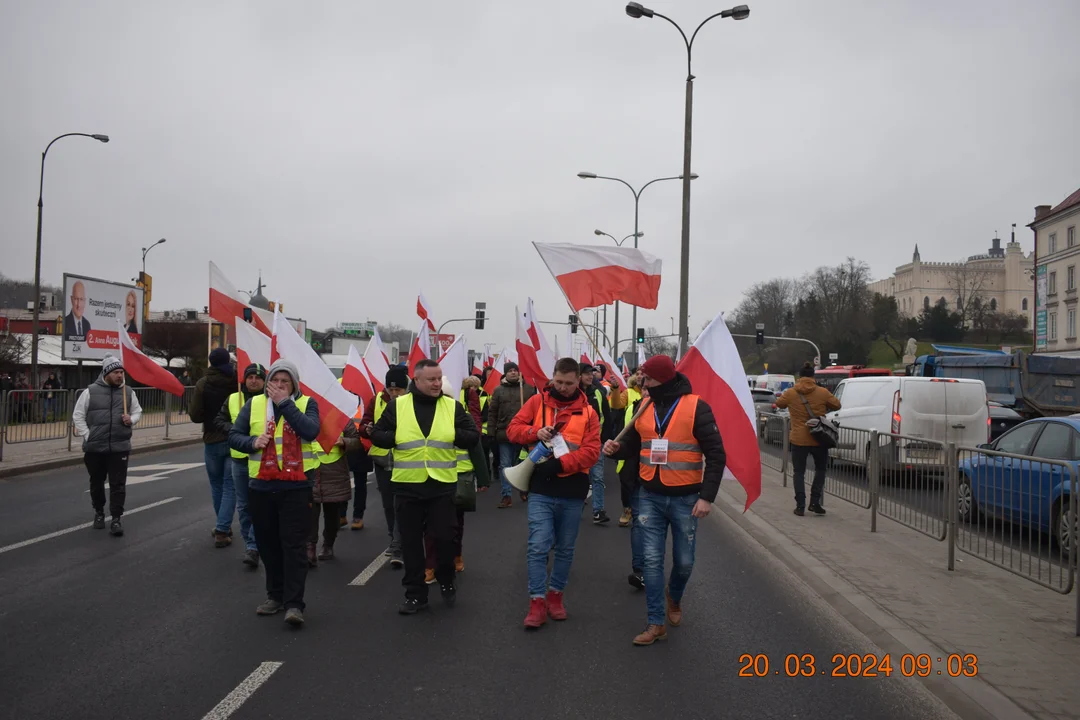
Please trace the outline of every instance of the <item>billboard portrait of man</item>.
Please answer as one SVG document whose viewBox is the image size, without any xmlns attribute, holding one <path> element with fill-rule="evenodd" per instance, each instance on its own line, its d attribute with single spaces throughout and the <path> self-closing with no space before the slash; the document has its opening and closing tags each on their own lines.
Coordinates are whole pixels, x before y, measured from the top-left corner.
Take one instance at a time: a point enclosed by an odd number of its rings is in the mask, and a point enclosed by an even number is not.
<svg viewBox="0 0 1080 720">
<path fill-rule="evenodd" d="M 84 286 L 81 281 L 76 281 L 72 287 L 70 299 L 71 310 L 65 317 L 63 331 L 64 340 L 77 341 L 85 341 L 87 335 L 91 329 L 88 319 L 84 317 L 87 304 L 87 298 Z"/>
</svg>

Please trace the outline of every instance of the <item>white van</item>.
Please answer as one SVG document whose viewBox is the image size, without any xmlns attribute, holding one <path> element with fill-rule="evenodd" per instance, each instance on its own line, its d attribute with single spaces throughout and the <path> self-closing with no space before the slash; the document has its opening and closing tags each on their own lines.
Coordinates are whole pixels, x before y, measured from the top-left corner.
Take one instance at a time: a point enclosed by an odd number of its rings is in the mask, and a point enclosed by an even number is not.
<svg viewBox="0 0 1080 720">
<path fill-rule="evenodd" d="M 796 378 L 792 375 L 772 374 L 756 375 L 755 384 L 751 387 L 761 389 L 768 389 L 778 395 L 787 389 L 794 386 Z"/>
<path fill-rule="evenodd" d="M 887 438 L 880 441 L 882 469 L 889 471 L 901 469 L 945 469 L 945 453 L 940 443 L 950 443 L 972 447 L 988 442 L 990 429 L 988 401 L 984 381 L 971 379 L 882 376 L 844 379 L 834 393 L 844 407 L 826 416 L 840 427 L 840 446 L 830 452 L 835 458 L 865 465 L 869 452 L 869 442 L 863 432 L 844 433 L 844 429 L 888 433 L 933 441 L 926 443 L 903 439 L 891 442 Z"/>
</svg>

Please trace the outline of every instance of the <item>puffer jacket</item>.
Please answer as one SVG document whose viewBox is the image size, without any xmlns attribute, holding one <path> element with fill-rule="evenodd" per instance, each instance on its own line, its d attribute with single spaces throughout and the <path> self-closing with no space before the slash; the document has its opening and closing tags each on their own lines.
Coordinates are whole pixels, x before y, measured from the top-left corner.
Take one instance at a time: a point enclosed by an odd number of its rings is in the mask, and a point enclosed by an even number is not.
<svg viewBox="0 0 1080 720">
<path fill-rule="evenodd" d="M 315 481 L 313 489 L 313 502 L 318 503 L 346 502 L 350 500 L 352 493 L 350 482 L 350 471 L 348 455 L 360 446 L 359 434 L 353 422 L 349 422 L 342 433 L 345 440 L 344 454 L 337 461 L 327 464 L 321 464 L 315 473 Z M 358 477 L 357 482 L 366 482 L 366 477 Z"/>
<path fill-rule="evenodd" d="M 777 409 L 788 409 L 791 425 L 789 440 L 792 445 L 813 447 L 819 445 L 805 426 L 810 417 L 802 398 L 806 398 L 815 416 L 823 418 L 827 412 L 841 409 L 841 403 L 828 389 L 817 385 L 812 378 L 803 377 L 798 380 L 794 386 L 785 390 L 776 403 Z"/>
<path fill-rule="evenodd" d="M 522 396 L 526 402 L 537 393 L 536 388 L 521 381 L 511 384 L 504 378 L 489 400 L 488 407 L 488 421 L 487 434 L 496 438 L 498 442 L 505 443 L 510 442 L 507 437 L 507 429 L 510 423 L 520 410 L 522 406 Z"/>
<path fill-rule="evenodd" d="M 228 441 L 228 433 L 217 426 L 217 416 L 223 404 L 225 404 L 229 396 L 238 390 L 236 374 L 231 370 L 227 373 L 215 367 L 210 367 L 203 378 L 196 383 L 189 409 L 189 417 L 193 423 L 201 423 L 203 427 L 203 443 L 210 444 Z"/>
</svg>

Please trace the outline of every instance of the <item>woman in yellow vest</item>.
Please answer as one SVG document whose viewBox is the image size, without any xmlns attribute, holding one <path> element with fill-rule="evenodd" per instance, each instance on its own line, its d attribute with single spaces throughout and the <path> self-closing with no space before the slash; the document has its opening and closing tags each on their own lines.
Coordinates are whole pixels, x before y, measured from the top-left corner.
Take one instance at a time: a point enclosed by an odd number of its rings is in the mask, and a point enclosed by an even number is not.
<svg viewBox="0 0 1080 720">
<path fill-rule="evenodd" d="M 299 371 L 293 363 L 281 358 L 269 368 L 265 395 L 257 395 L 246 403 L 237 417 L 229 434 L 229 444 L 232 449 L 248 454 L 249 502 L 256 539 L 265 570 L 267 598 L 255 611 L 260 615 L 271 615 L 286 610 L 286 622 L 295 626 L 303 625 L 304 592 L 308 567 L 306 548 L 310 526 L 313 481 L 318 462 L 313 446 L 320 429 L 319 409 L 315 400 L 301 394 Z"/>
</svg>

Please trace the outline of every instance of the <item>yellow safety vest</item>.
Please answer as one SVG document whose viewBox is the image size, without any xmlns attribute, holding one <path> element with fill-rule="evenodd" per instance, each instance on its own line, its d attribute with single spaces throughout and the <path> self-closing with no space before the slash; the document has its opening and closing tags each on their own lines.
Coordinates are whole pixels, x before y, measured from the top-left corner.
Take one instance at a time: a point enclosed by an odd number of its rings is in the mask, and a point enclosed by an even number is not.
<svg viewBox="0 0 1080 720">
<path fill-rule="evenodd" d="M 628 403 L 625 412 L 625 420 L 624 422 L 625 426 L 629 426 L 632 422 L 634 414 L 634 409 L 633 402 L 628 401 Z M 624 460 L 619 460 L 617 464 L 617 473 L 620 473 L 624 466 L 625 462 Z"/>
<path fill-rule="evenodd" d="M 475 468 L 473 464 L 468 450 L 457 448 L 457 473 L 473 472 Z M 468 408 L 465 402 L 465 392 L 463 388 L 460 394 L 460 403 L 468 414 Z M 485 399 L 481 396 L 481 403 Z"/>
<path fill-rule="evenodd" d="M 227 402 L 230 415 L 231 422 L 235 424 L 240 411 L 244 404 L 243 394 L 240 392 L 230 395 Z M 240 451 L 230 448 L 230 455 L 233 459 L 242 460 L 249 457 L 248 455 Z"/>
<path fill-rule="evenodd" d="M 318 461 L 319 465 L 326 464 L 331 464 L 339 460 L 344 454 L 343 448 L 335 444 L 332 448 L 329 454 L 323 452 L 321 446 L 317 443 L 312 443 L 314 453 Z"/>
<path fill-rule="evenodd" d="M 627 406 L 632 407 L 634 403 L 641 399 L 642 397 L 641 391 L 633 387 L 628 386 L 627 391 Z"/>
<path fill-rule="evenodd" d="M 384 399 L 383 395 L 380 391 L 375 400 L 374 423 L 378 422 L 388 404 Z M 373 445 L 367 453 L 371 456 L 386 456 L 390 454 L 391 449 L 381 448 Z"/>
<path fill-rule="evenodd" d="M 397 420 L 394 453 L 394 466 L 390 482 L 423 484 L 429 478 L 446 483 L 457 483 L 457 449 L 454 445 L 456 404 L 452 398 L 442 396 L 437 401 L 435 414 L 428 437 L 424 437 L 415 414 L 413 394 L 406 394 L 395 401 Z"/>
<path fill-rule="evenodd" d="M 601 428 L 603 429 L 605 420 L 602 408 L 602 404 L 605 396 L 603 392 L 598 389 L 594 389 L 594 393 L 597 403 L 597 412 Z"/>
<path fill-rule="evenodd" d="M 262 435 L 265 430 L 268 397 L 264 394 L 253 397 L 251 401 L 249 436 L 256 437 Z M 315 442 L 301 441 L 302 460 L 304 473 L 319 467 L 319 461 L 314 451 Z M 283 433 L 284 423 L 279 421 L 276 425 L 274 439 L 280 469 L 283 458 Z M 248 470 L 250 478 L 257 478 L 261 464 L 262 452 L 257 452 L 248 456 Z M 305 412 L 309 400 L 308 396 L 302 396 L 294 401 L 297 408 L 301 413 Z"/>
</svg>

